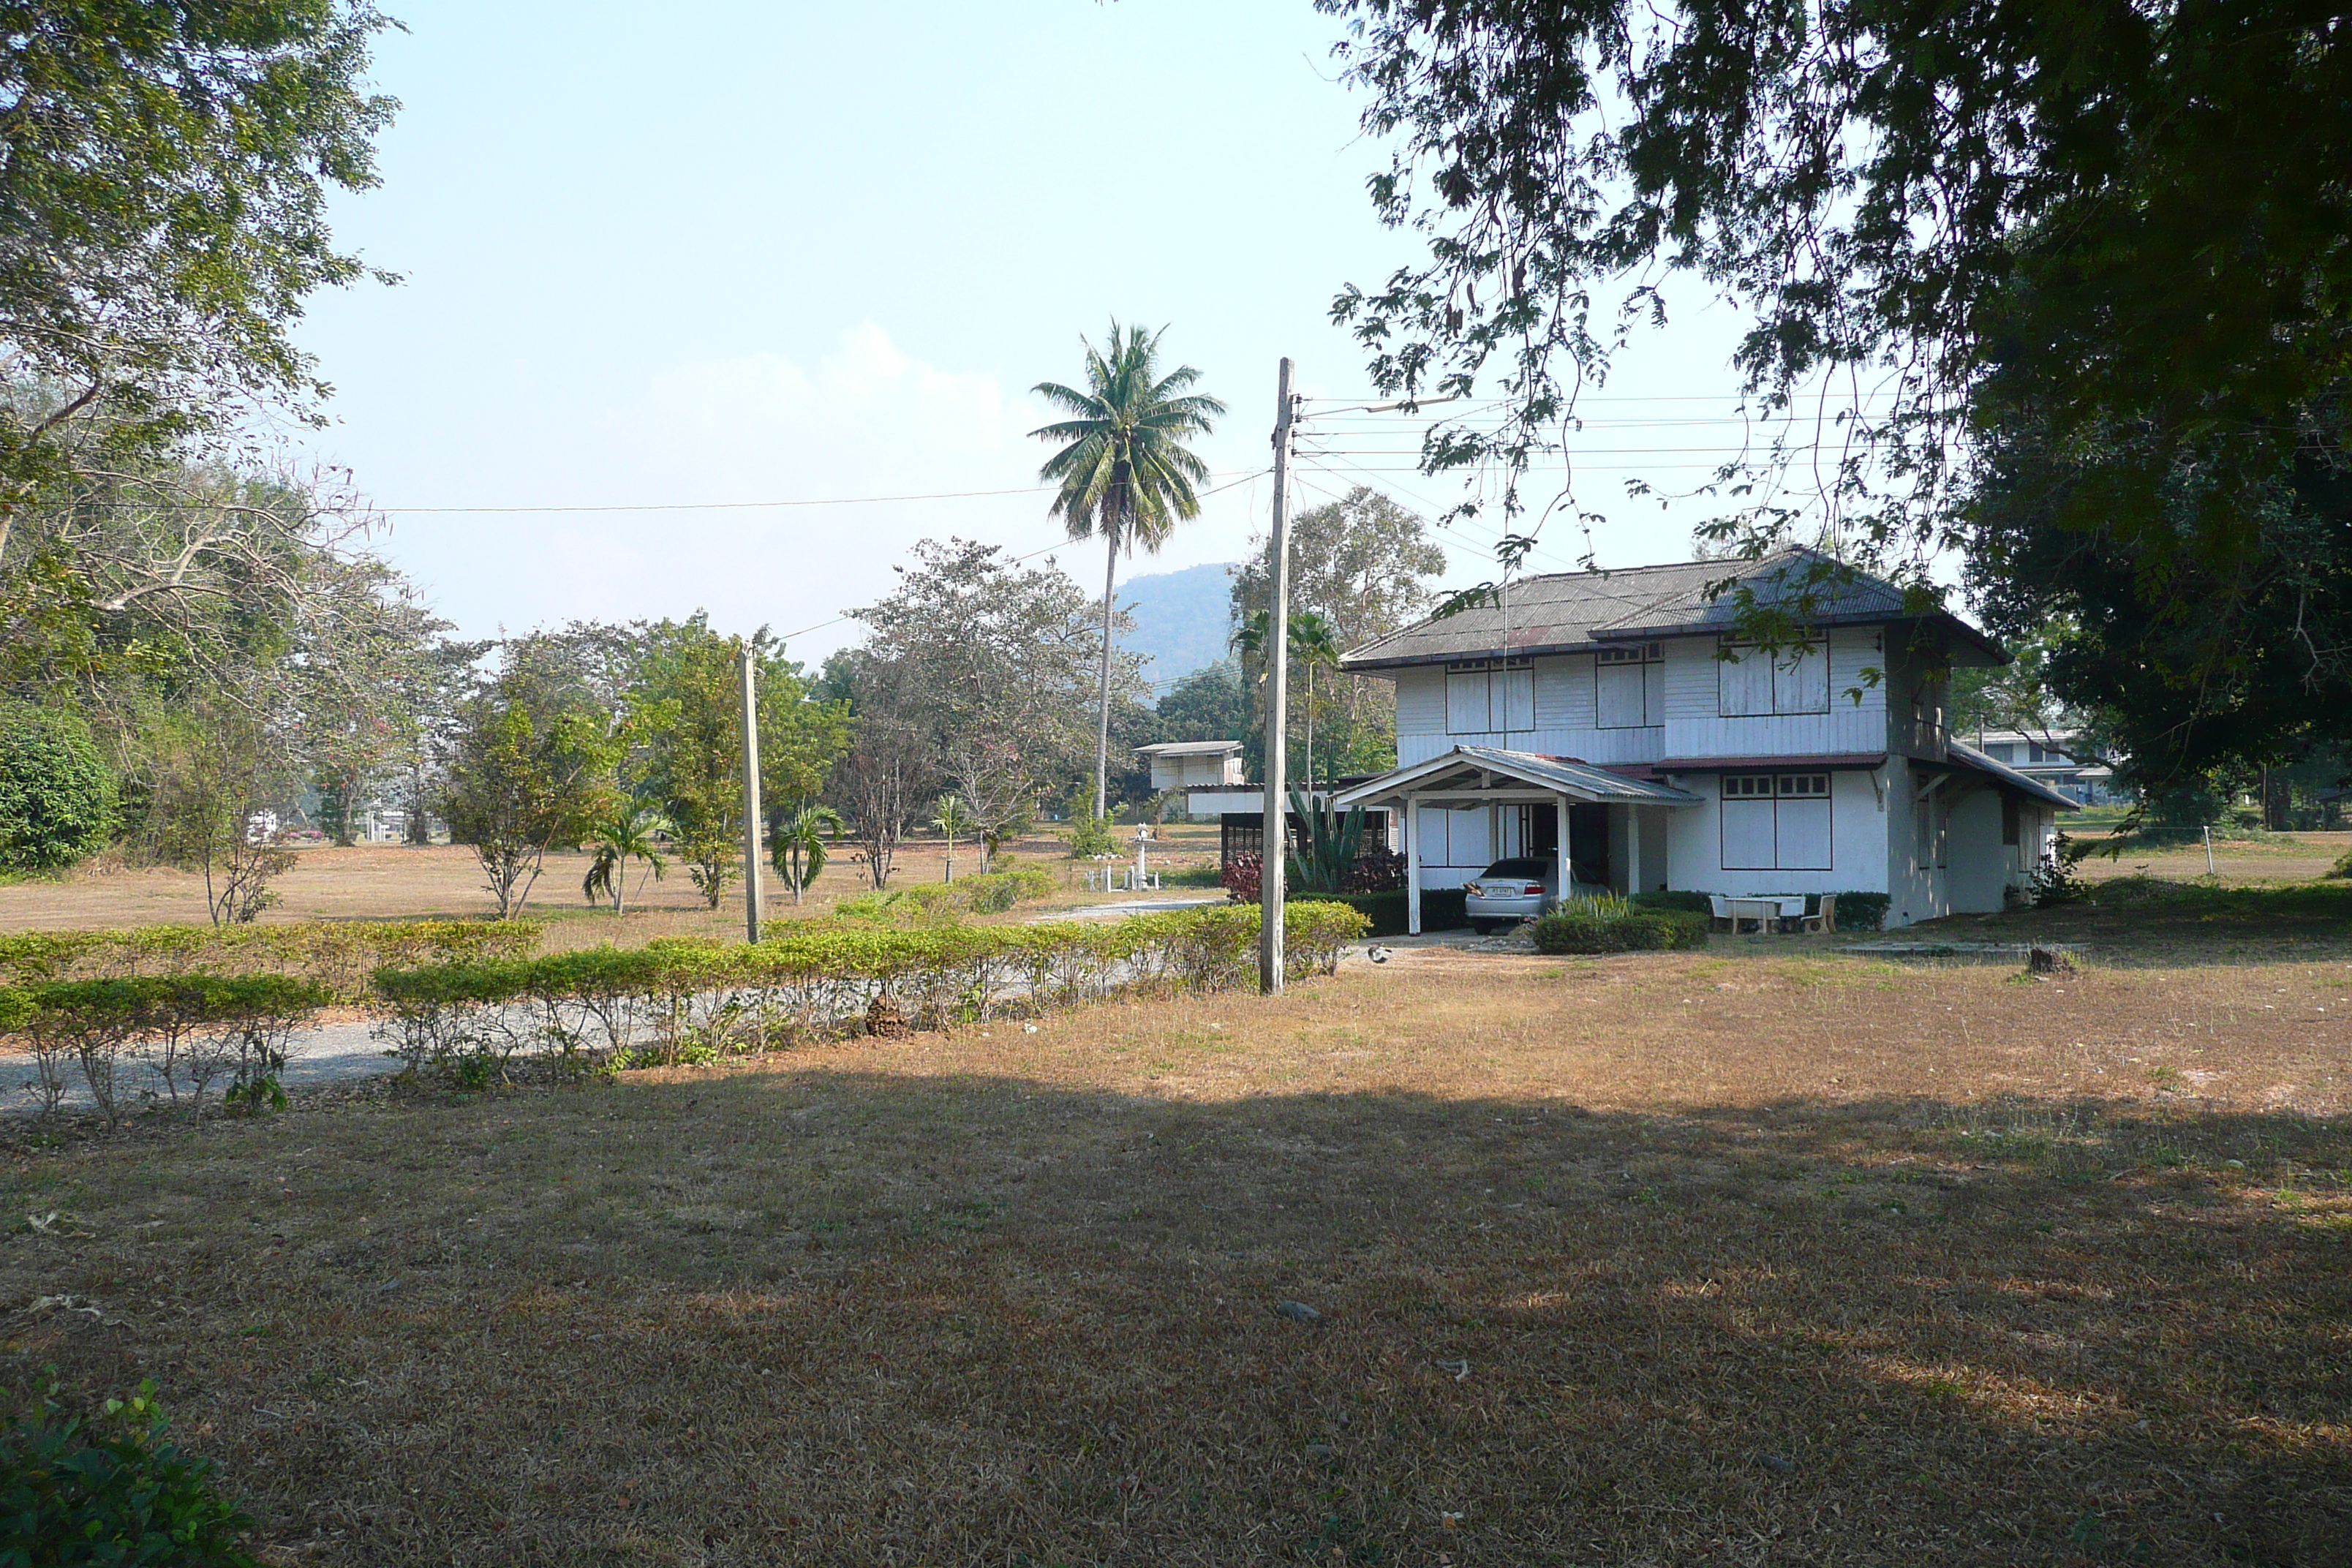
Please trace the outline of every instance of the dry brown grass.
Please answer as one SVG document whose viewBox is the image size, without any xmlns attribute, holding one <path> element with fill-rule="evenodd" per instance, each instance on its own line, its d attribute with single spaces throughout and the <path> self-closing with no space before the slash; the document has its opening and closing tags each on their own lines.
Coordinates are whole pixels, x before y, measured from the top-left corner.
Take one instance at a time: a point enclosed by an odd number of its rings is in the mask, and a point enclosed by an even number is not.
<svg viewBox="0 0 2352 1568">
<path fill-rule="evenodd" d="M 8 1212 L 63 1215 L 44 1235 L 16 1226 L 0 1258 L 16 1384 L 49 1361 L 90 1391 L 154 1376 L 191 1438 L 257 1507 L 276 1562 L 1047 1563 L 2341 1563 L 2352 1555 L 2352 1361 L 2347 1361 L 2352 969 L 2337 960 L 2088 972 L 2072 983 L 2021 985 L 1996 968 L 1901 968 L 1741 944 L 1720 952 L 1566 962 L 1417 950 L 1267 1003 L 1242 995 L 1101 1007 L 1041 1024 L 824 1048 L 741 1069 L 634 1076 L 616 1088 L 466 1101 L 384 1098 L 285 1119 L 14 1151 Z M 69 1291 L 120 1322 L 20 1309 Z M 1326 1314 L 1309 1326 L 1274 1314 L 1289 1299 Z"/>
<path fill-rule="evenodd" d="M 488 916 L 494 908 L 471 850 L 450 847 L 359 846 L 304 849 L 291 870 L 272 885 L 281 898 L 264 921 Z M 202 923 L 207 919 L 202 875 L 164 868 L 131 868 L 101 862 L 58 879 L 0 882 L 0 931 L 89 929 L 157 923 Z M 584 902 L 579 889 L 589 861 L 584 854 L 550 854 L 527 913 L 550 923 L 549 947 L 558 949 L 611 941 L 628 946 L 664 936 L 740 933 L 743 919 L 740 884 L 713 911 L 675 865 L 662 880 L 641 879 L 645 868 L 634 865 L 627 915 L 619 921 Z M 839 901 L 866 889 L 845 844 L 797 906 L 771 877 L 766 888 L 769 919 L 783 921 L 829 914 Z M 1014 847 L 1024 863 L 1044 867 L 1064 879 L 1067 891 L 1053 903 L 1076 908 L 1105 899 L 1087 894 L 1063 839 L 1045 832 Z M 1151 858 L 1155 868 L 1215 863 L 1216 828 L 1181 825 L 1167 828 Z M 922 839 L 910 844 L 898 858 L 893 889 L 942 879 L 945 845 Z M 968 846 L 959 846 L 958 871 L 976 871 L 979 858 Z"/>
</svg>

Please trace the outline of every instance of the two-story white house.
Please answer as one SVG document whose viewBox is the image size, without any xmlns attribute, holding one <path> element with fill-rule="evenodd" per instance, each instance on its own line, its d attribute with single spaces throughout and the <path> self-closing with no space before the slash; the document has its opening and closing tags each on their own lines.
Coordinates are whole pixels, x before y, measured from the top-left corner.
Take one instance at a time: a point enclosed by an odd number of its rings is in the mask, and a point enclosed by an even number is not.
<svg viewBox="0 0 2352 1568">
<path fill-rule="evenodd" d="M 1952 913 L 1998 910 L 2050 853 L 2055 816 L 2076 802 L 1950 736 L 1944 717 L 1947 672 L 1956 666 L 2007 663 L 2005 650 L 1956 616 L 1912 610 L 1896 586 L 1867 574 L 1810 587 L 1810 641 L 1768 653 L 1733 636 L 1739 593 L 1768 605 L 1788 601 L 1822 558 L 1792 548 L 1754 563 L 1712 562 L 1535 577 L 1512 583 L 1502 603 L 1422 623 L 1349 652 L 1342 668 L 1395 682 L 1399 768 L 1337 792 L 1334 805 L 1389 808 L 1402 824 L 1415 931 L 1423 889 L 1457 887 L 1496 858 L 1557 858 L 1560 884 L 1748 895 L 1874 891 L 1889 894 L 1889 926 Z"/>
</svg>

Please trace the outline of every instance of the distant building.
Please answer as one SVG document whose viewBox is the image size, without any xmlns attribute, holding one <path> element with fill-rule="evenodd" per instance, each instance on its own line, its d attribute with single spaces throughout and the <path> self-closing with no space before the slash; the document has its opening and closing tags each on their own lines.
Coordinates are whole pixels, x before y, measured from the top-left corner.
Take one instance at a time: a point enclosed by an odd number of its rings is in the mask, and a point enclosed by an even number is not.
<svg viewBox="0 0 2352 1568">
<path fill-rule="evenodd" d="M 2070 731 L 2029 731 L 1980 730 L 1971 738 L 1977 749 L 1994 760 L 2086 805 L 2105 804 L 2125 798 L 2114 786 L 2112 768 L 2088 747 L 2080 732 Z"/>
</svg>

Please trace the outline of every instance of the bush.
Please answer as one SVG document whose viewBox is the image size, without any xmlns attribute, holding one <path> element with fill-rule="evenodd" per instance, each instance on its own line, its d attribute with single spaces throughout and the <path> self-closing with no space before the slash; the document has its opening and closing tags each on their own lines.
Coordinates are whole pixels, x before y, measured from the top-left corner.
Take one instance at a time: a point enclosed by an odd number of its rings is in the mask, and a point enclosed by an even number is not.
<svg viewBox="0 0 2352 1568">
<path fill-rule="evenodd" d="M 379 967 L 520 957 L 535 950 L 543 933 L 537 925 L 516 921 L 420 921 L 397 922 L 315 921 L 269 925 L 164 925 L 73 932 L 24 932 L 0 936 L 0 983 L 17 984 L 82 979 L 271 973 L 310 980 L 327 988 L 334 1001 L 357 1002 L 370 998 L 369 975 Z"/>
<path fill-rule="evenodd" d="M 2324 874 L 2327 879 L 2352 879 L 2352 851 L 2347 851 L 2343 856 L 2339 857 L 2328 871 Z"/>
<path fill-rule="evenodd" d="M 238 1536 L 253 1521 L 212 1491 L 210 1461 L 185 1457 L 167 1437 L 168 1420 L 154 1400 L 152 1381 L 128 1401 L 108 1400 L 98 1421 L 71 1415 L 57 1402 L 54 1382 L 37 1407 L 0 1431 L 0 1564 L 107 1564 L 135 1568 L 255 1568 L 254 1560 L 237 1549 Z"/>
<path fill-rule="evenodd" d="M 1536 951 L 1545 953 L 1596 953 L 1696 948 L 1706 944 L 1708 918 L 1685 910 L 1643 908 L 1620 898 L 1572 899 L 1538 919 L 1531 929 Z"/>
<path fill-rule="evenodd" d="M 1711 896 L 1704 892 L 1675 890 L 1654 890 L 1633 894 L 1628 901 L 1636 908 L 1675 910 L 1712 916 Z"/>
<path fill-rule="evenodd" d="M 1882 930 L 1891 903 L 1891 896 L 1884 892 L 1856 890 L 1834 894 L 1836 904 L 1835 930 L 1845 931 L 1876 931 Z"/>
<path fill-rule="evenodd" d="M 1023 867 L 972 876 L 950 883 L 923 884 L 891 891 L 858 895 L 840 901 L 835 913 L 845 919 L 898 924 L 952 918 L 961 914 L 1003 912 L 1024 901 L 1045 898 L 1055 890 L 1055 877 L 1039 867 Z"/>
<path fill-rule="evenodd" d="M 37 1090 L 44 1115 L 55 1110 L 68 1089 L 68 1074 L 76 1068 L 101 1113 L 113 1123 L 129 1110 L 121 1090 L 121 1063 L 126 1051 L 151 1063 L 164 1081 L 171 1104 L 198 1116 L 212 1082 L 227 1073 L 225 1104 L 254 1108 L 284 1102 L 280 1082 L 294 1030 L 308 1023 L 331 998 L 324 986 L 299 978 L 268 975 L 189 975 L 54 982 L 0 988 L 0 1036 L 22 1040 L 35 1059 Z"/>
<path fill-rule="evenodd" d="M 1409 930 L 1410 906 L 1407 889 L 1394 889 L 1372 892 L 1336 894 L 1303 891 L 1296 895 L 1293 902 L 1312 900 L 1339 903 L 1363 913 L 1370 922 L 1368 935 L 1389 936 L 1406 934 Z M 1423 931 L 1465 929 L 1467 923 L 1465 890 L 1459 889 L 1424 889 L 1422 900 Z"/>
<path fill-rule="evenodd" d="M 1229 906 L 1099 922 L 1072 921 L 1029 926 L 975 927 L 942 922 L 907 929 L 810 922 L 786 936 L 753 945 L 681 938 L 631 951 L 604 948 L 535 960 L 382 970 L 374 980 L 389 1016 L 376 1032 L 414 1070 L 476 1086 L 509 1077 L 519 1057 L 549 1061 L 561 1077 L 653 1061 L 670 1065 L 853 1032 L 887 1016 L 921 1026 L 1066 1005 L 1130 989 L 1213 990 L 1255 980 L 1258 910 Z M 1335 972 L 1342 948 L 1367 927 L 1360 912 L 1331 902 L 1297 902 L 1286 912 L 1287 965 L 1292 975 Z"/>
<path fill-rule="evenodd" d="M 16 704 L 0 707 L 0 871 L 35 871 L 67 867 L 102 847 L 114 829 L 117 805 L 116 784 L 79 721 L 70 716 Z"/>
</svg>

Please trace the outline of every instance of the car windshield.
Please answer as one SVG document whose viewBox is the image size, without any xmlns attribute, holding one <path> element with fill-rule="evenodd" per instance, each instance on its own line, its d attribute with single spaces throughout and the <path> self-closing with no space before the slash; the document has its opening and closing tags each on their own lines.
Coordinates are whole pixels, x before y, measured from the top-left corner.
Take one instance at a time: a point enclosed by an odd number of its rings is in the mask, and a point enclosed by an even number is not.
<svg viewBox="0 0 2352 1568">
<path fill-rule="evenodd" d="M 1494 878 L 1541 879 L 1545 873 L 1545 863 L 1532 858 L 1513 858 L 1497 861 L 1490 866 L 1480 875 Z"/>
</svg>

